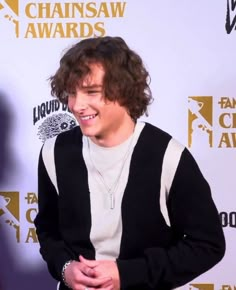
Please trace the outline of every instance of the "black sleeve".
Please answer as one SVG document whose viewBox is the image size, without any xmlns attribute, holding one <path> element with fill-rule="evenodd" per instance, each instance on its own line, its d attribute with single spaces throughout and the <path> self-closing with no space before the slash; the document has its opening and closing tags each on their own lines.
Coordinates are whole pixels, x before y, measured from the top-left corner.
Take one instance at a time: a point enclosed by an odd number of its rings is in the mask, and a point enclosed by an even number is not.
<svg viewBox="0 0 236 290">
<path fill-rule="evenodd" d="M 144 258 L 133 260 L 117 260 L 121 281 L 121 289 L 142 289 L 139 287 L 150 289 L 172 289 L 184 285 L 208 270 L 220 261 L 224 255 L 225 251 L 225 240 L 218 213 L 211 196 L 210 188 L 189 151 L 186 148 L 182 154 L 169 194 L 168 208 L 172 229 L 179 238 L 175 244 L 166 248 L 147 248 L 144 253 Z"/>
<path fill-rule="evenodd" d="M 46 262 L 48 266 L 49 271 L 53 277 L 57 280 L 61 281 L 61 273 L 63 265 L 69 260 L 73 259 L 73 255 L 70 250 L 65 244 L 61 237 L 59 229 L 58 220 L 58 194 L 56 190 L 49 177 L 44 164 L 42 156 L 42 149 L 39 156 L 38 171 L 38 213 L 34 221 L 40 245 L 40 252 L 43 258 Z"/>
</svg>

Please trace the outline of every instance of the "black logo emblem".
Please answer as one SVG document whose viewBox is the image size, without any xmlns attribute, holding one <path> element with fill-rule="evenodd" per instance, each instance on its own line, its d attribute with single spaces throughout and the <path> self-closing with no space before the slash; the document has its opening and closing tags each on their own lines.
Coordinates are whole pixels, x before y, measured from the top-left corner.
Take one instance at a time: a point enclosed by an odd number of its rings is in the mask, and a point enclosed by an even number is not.
<svg viewBox="0 0 236 290">
<path fill-rule="evenodd" d="M 226 27 L 226 31 L 229 35 L 231 33 L 233 29 L 236 29 L 235 26 L 236 28 L 236 15 L 233 17 L 231 17 L 231 13 L 234 12 L 236 5 L 236 1 L 234 0 L 227 0 L 227 7 L 226 20 L 225 29 Z"/>
<path fill-rule="evenodd" d="M 55 136 L 64 131 L 66 131 L 75 127 L 76 123 L 75 119 L 68 114 L 66 113 L 58 113 L 60 114 L 55 114 L 46 118 L 40 126 L 39 125 L 37 136 L 38 134 L 40 141 L 41 139 L 43 143 L 44 142 L 49 138 L 51 138 Z"/>
</svg>

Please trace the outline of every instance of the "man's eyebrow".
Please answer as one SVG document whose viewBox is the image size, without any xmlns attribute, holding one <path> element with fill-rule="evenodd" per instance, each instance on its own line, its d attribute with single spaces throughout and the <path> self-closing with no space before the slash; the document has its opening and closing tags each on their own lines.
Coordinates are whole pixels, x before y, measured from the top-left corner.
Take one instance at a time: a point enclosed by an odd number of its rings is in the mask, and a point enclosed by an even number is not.
<svg viewBox="0 0 236 290">
<path fill-rule="evenodd" d="M 81 88 L 84 89 L 90 89 L 96 88 L 100 88 L 104 87 L 100 84 L 92 84 L 90 85 L 82 85 Z"/>
</svg>

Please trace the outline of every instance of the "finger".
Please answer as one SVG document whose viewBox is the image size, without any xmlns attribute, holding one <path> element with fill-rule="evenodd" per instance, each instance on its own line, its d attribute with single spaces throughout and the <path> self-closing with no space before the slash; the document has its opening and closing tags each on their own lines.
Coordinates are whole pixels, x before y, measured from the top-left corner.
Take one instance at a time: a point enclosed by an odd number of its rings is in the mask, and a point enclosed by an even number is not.
<svg viewBox="0 0 236 290">
<path fill-rule="evenodd" d="M 87 289 L 92 290 L 98 290 L 96 289 L 103 290 L 114 290 L 115 289 L 113 283 L 112 284 L 104 286 L 103 284 L 103 286 L 99 286 L 99 288 L 95 287 L 97 288 L 91 287 L 87 287 Z"/>
<path fill-rule="evenodd" d="M 99 286 L 103 285 L 109 281 L 111 281 L 111 278 L 110 277 L 98 278 L 92 278 L 84 276 L 82 277 L 81 277 L 80 281 L 78 281 L 79 283 L 83 285 L 87 285 L 87 287 L 101 287 Z"/>
<path fill-rule="evenodd" d="M 96 289 L 103 290 L 114 290 L 115 289 L 113 285 L 109 285 L 111 286 L 102 287 L 104 286 L 98 288 L 88 287 L 86 288 L 89 290 L 98 290 Z"/>
<path fill-rule="evenodd" d="M 115 289 L 113 284 L 109 284 L 111 285 L 104 286 L 100 286 L 99 289 L 100 290 L 114 290 Z M 96 290 L 99 288 L 87 288 L 90 290 Z"/>
<path fill-rule="evenodd" d="M 99 287 L 100 290 L 107 289 L 113 289 L 114 285 L 113 280 L 112 279 L 108 281 L 103 284 Z"/>
<path fill-rule="evenodd" d="M 102 285 L 100 286 L 105 287 L 112 285 L 113 285 L 113 280 L 111 279 L 107 281 Z"/>
<path fill-rule="evenodd" d="M 85 275 L 89 277 L 95 277 L 96 275 L 96 271 L 93 269 L 89 267 L 83 263 L 81 263 L 80 266 L 80 271 Z"/>
<path fill-rule="evenodd" d="M 81 255 L 80 254 L 79 259 L 80 261 L 89 267 L 93 268 L 97 266 L 99 263 L 98 261 L 94 260 L 90 260 L 86 259 Z"/>
</svg>

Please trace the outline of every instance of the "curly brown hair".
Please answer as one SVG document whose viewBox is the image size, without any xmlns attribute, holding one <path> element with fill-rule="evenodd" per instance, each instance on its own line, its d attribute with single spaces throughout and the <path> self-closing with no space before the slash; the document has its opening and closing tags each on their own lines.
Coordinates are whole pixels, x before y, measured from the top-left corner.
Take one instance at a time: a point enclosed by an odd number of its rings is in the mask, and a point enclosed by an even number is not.
<svg viewBox="0 0 236 290">
<path fill-rule="evenodd" d="M 139 55 L 129 48 L 125 42 L 121 37 L 114 37 L 106 36 L 86 39 L 81 41 L 70 48 L 60 60 L 60 66 L 55 75 L 50 77 L 51 87 L 51 94 L 59 99 L 62 103 L 67 103 L 67 96 L 66 92 L 71 92 L 75 91 L 76 87 L 81 85 L 84 79 L 91 71 L 90 66 L 93 64 L 98 63 L 102 65 L 105 71 L 103 82 L 104 96 L 107 100 L 114 101 L 118 101 L 120 105 L 125 107 L 133 119 L 136 120 L 142 115 L 147 113 L 147 106 L 152 102 L 152 94 L 149 86 L 150 78 L 149 74 L 145 68 L 142 60 Z"/>
</svg>

